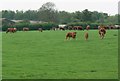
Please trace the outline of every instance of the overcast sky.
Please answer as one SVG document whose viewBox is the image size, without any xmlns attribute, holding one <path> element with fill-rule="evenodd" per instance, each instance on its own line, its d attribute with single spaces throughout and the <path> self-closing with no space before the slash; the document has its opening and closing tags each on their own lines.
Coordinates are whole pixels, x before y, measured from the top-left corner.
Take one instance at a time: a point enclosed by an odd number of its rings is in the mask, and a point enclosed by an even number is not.
<svg viewBox="0 0 120 81">
<path fill-rule="evenodd" d="M 47 2 L 53 2 L 56 6 L 56 8 L 60 11 L 64 10 L 70 12 L 78 11 L 82 11 L 86 9 L 87 9 L 91 11 L 95 11 L 107 13 L 110 15 L 114 15 L 118 13 L 118 3 L 120 0 L 0 0 L 0 11 L 3 10 L 21 10 L 25 11 L 30 9 L 31 10 L 35 10 L 39 9 L 42 5 L 43 4 Z"/>
</svg>

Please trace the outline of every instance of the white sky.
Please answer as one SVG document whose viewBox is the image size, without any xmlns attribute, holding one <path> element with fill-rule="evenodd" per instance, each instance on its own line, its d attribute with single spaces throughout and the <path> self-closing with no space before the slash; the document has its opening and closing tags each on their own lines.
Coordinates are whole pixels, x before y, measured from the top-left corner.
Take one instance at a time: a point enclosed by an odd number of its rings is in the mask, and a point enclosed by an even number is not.
<svg viewBox="0 0 120 81">
<path fill-rule="evenodd" d="M 30 9 L 31 10 L 35 10 L 39 9 L 42 5 L 43 4 L 47 2 L 53 2 L 56 6 L 56 8 L 60 11 L 64 10 L 70 12 L 78 11 L 82 11 L 86 9 L 87 9 L 91 11 L 95 11 L 107 13 L 110 15 L 114 15 L 118 13 L 118 3 L 120 0 L 0 0 L 0 11 L 3 10 L 21 10 L 25 11 Z"/>
</svg>

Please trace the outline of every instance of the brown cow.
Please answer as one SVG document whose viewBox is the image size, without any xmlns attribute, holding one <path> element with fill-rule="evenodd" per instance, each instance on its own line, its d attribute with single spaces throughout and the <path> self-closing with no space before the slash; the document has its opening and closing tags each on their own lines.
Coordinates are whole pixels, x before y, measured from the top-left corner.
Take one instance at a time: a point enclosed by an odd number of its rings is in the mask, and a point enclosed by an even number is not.
<svg viewBox="0 0 120 81">
<path fill-rule="evenodd" d="M 77 29 L 78 30 L 83 30 L 82 26 L 78 26 Z"/>
<path fill-rule="evenodd" d="M 76 37 L 76 32 L 68 32 L 66 35 L 66 41 L 68 38 L 69 40 L 71 36 L 74 40 Z"/>
<path fill-rule="evenodd" d="M 82 30 L 82 26 L 75 26 L 71 29 L 76 30 Z"/>
<path fill-rule="evenodd" d="M 98 30 L 100 30 L 101 26 L 98 26 Z"/>
<path fill-rule="evenodd" d="M 87 31 L 85 34 L 85 40 L 88 40 L 88 36 L 89 36 Z"/>
<path fill-rule="evenodd" d="M 101 27 L 99 30 L 99 34 L 101 39 L 103 39 L 106 33 L 106 31 L 104 27 Z"/>
<path fill-rule="evenodd" d="M 6 33 L 10 32 L 11 33 L 15 33 L 17 30 L 17 28 L 8 28 L 6 32 Z"/>
<path fill-rule="evenodd" d="M 23 31 L 29 31 L 29 28 L 25 27 L 24 26 Z"/>
<path fill-rule="evenodd" d="M 76 30 L 77 30 L 77 26 L 75 26 L 71 29 Z"/>
<path fill-rule="evenodd" d="M 86 30 L 89 30 L 90 28 L 89 24 L 86 28 Z"/>
<path fill-rule="evenodd" d="M 18 31 L 17 30 L 17 28 L 14 28 L 14 32 Z"/>
</svg>

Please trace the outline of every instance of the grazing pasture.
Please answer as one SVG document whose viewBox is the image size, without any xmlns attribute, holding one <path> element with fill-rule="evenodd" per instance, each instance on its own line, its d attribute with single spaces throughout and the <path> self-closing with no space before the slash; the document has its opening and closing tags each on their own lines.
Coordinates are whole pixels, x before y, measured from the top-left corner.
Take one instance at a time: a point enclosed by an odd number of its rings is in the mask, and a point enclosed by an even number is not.
<svg viewBox="0 0 120 81">
<path fill-rule="evenodd" d="M 3 66 L 2 64 L 3 75 L 3 79 L 117 79 L 118 77 L 118 30 L 107 30 L 107 32 L 104 39 L 100 39 L 99 35 L 98 30 L 89 30 L 88 33 L 89 33 L 89 37 L 87 41 L 85 41 L 84 35 L 85 31 L 75 31 L 77 32 L 76 37 L 76 39 L 67 40 L 65 39 L 66 33 L 70 32 L 72 31 L 46 31 L 42 32 L 34 31 L 22 32 L 24 31 L 14 33 L 10 33 L 6 34 L 4 31 L 2 34 L 2 58 Z"/>
<path fill-rule="evenodd" d="M 2 80 L 2 34 L 0 30 L 0 80 Z"/>
</svg>

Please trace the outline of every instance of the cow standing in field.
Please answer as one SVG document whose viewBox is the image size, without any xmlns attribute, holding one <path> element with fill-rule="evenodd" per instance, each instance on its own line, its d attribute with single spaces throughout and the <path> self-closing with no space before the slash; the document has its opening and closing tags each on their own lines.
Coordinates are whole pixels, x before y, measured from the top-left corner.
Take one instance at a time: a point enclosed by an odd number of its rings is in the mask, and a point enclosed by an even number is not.
<svg viewBox="0 0 120 81">
<path fill-rule="evenodd" d="M 74 40 L 76 37 L 76 32 L 68 32 L 66 35 L 66 40 L 71 38 L 71 36 Z"/>
<path fill-rule="evenodd" d="M 18 31 L 17 30 L 17 28 L 14 28 L 14 32 Z"/>
<path fill-rule="evenodd" d="M 66 25 L 58 25 L 58 29 L 61 30 L 65 31 L 66 27 Z"/>
<path fill-rule="evenodd" d="M 100 28 L 102 27 L 98 26 L 98 30 L 100 30 Z"/>
<path fill-rule="evenodd" d="M 39 32 L 42 32 L 43 31 L 42 28 L 38 28 Z"/>
<path fill-rule="evenodd" d="M 101 39 L 103 39 L 106 33 L 106 31 L 104 27 L 101 27 L 99 30 L 99 34 Z"/>
<path fill-rule="evenodd" d="M 61 30 L 65 31 L 65 28 L 59 27 L 59 30 Z"/>
<path fill-rule="evenodd" d="M 90 28 L 89 24 L 86 28 L 86 30 L 89 30 Z"/>
<path fill-rule="evenodd" d="M 83 30 L 82 26 L 75 26 L 71 29 L 76 30 Z"/>
<path fill-rule="evenodd" d="M 78 30 L 83 30 L 82 26 L 78 26 L 77 29 Z"/>
<path fill-rule="evenodd" d="M 23 31 L 29 31 L 29 28 L 25 27 L 24 26 Z"/>
<path fill-rule="evenodd" d="M 6 32 L 6 33 L 10 32 L 11 33 L 15 33 L 17 30 L 17 28 L 8 28 Z"/>
<path fill-rule="evenodd" d="M 88 40 L 89 34 L 88 36 L 88 32 L 86 32 L 85 35 L 85 40 Z"/>
</svg>

